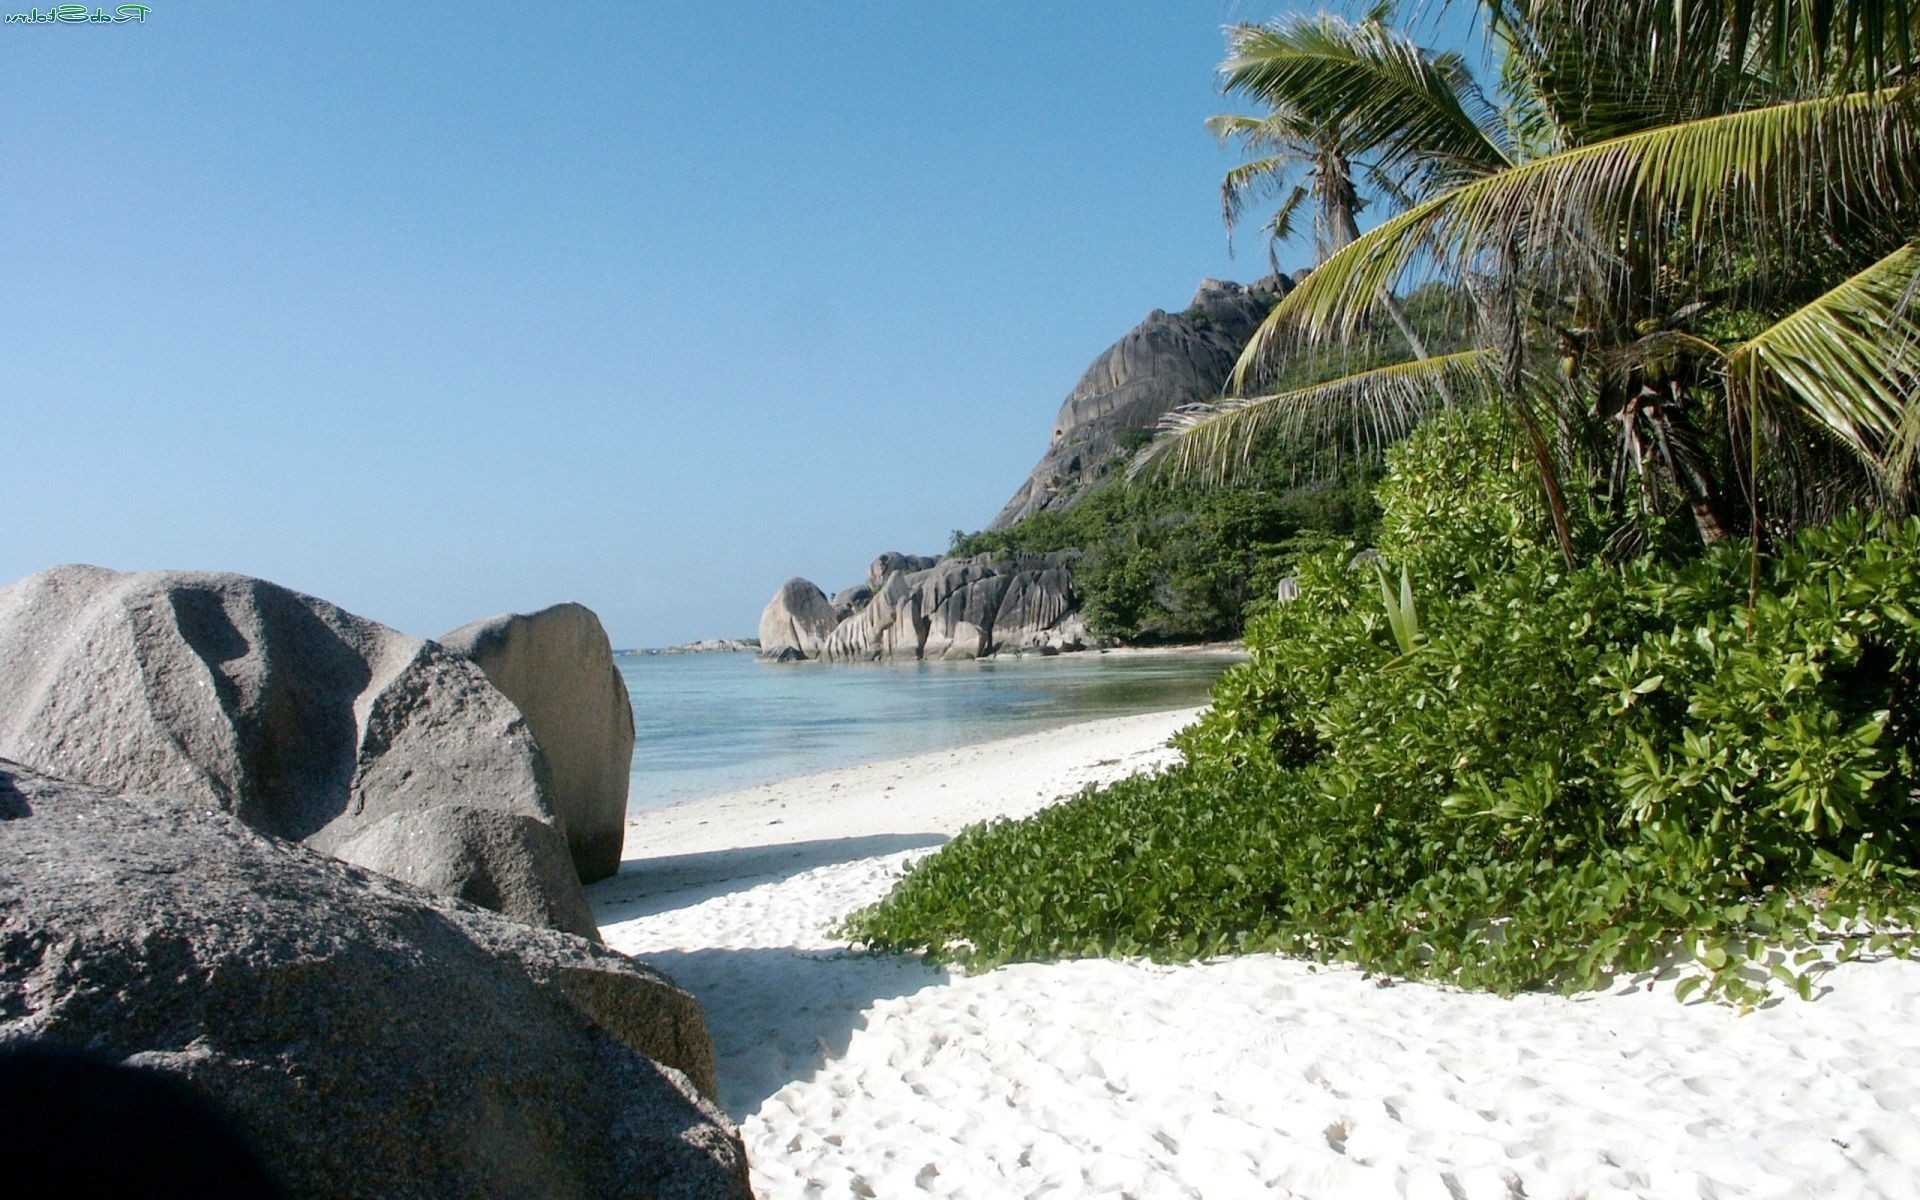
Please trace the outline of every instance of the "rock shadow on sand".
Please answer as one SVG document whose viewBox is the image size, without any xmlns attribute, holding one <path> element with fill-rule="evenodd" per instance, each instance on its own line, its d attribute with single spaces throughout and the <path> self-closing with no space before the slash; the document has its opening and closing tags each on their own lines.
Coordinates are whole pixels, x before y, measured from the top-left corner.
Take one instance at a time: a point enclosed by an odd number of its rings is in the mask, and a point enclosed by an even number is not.
<svg viewBox="0 0 1920 1200">
<path fill-rule="evenodd" d="M 652 951 L 640 956 L 699 999 L 714 1046 L 721 1107 L 736 1123 L 757 1112 L 764 1102 L 790 1083 L 809 1080 L 824 1064 L 845 1054 L 855 1031 L 866 1026 L 868 1011 L 879 1001 L 908 996 L 949 981 L 950 973 L 915 956 L 870 954 L 844 950 L 804 950 L 788 948 L 717 949 Z"/>
<path fill-rule="evenodd" d="M 945 834 L 923 833 L 889 834 L 818 840 L 627 860 L 615 877 L 591 887 L 588 893 L 601 927 L 684 907 L 767 883 L 783 880 L 820 868 L 904 851 L 937 847 L 949 840 Z"/>
</svg>

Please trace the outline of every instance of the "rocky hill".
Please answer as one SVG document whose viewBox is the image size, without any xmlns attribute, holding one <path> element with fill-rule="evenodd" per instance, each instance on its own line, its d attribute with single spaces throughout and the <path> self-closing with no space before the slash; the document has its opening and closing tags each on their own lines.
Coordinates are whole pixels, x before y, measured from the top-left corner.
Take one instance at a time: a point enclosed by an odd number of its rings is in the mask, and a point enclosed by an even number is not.
<svg viewBox="0 0 1920 1200">
<path fill-rule="evenodd" d="M 775 594 L 763 613 L 759 631 L 761 657 L 782 661 L 982 657 L 1003 652 L 1055 652 L 1081 648 L 1093 641 L 1080 614 L 1081 595 L 1074 578 L 1075 553 L 978 554 L 945 559 L 888 553 L 875 560 L 866 580 L 830 597 L 808 579 L 791 579 Z M 1292 287 L 1292 279 L 1278 274 L 1249 286 L 1214 279 L 1203 280 L 1188 309 L 1174 315 L 1158 309 L 1094 360 L 1058 412 L 1047 452 L 989 528 L 1000 530 L 1039 512 L 1069 508 L 1109 471 L 1119 455 L 1155 430 L 1163 416 L 1178 407 L 1216 399 L 1243 348 L 1274 303 Z"/>
<path fill-rule="evenodd" d="M 1159 309 L 1097 357 L 1065 400 L 1055 419 L 1047 452 L 988 528 L 1001 529 L 1040 511 L 1067 507 L 1124 446 L 1126 438 L 1153 431 L 1163 415 L 1181 406 L 1217 398 L 1239 354 L 1272 305 L 1293 286 L 1287 275 L 1277 275 L 1248 286 L 1214 279 L 1203 280 L 1187 310 L 1173 315 Z"/>
</svg>

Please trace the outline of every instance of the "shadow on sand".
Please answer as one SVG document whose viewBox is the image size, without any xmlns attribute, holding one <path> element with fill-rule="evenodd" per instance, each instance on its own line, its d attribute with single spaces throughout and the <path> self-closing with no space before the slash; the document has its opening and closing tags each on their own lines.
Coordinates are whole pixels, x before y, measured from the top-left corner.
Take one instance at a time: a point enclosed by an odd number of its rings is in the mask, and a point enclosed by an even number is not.
<svg viewBox="0 0 1920 1200">
<path fill-rule="evenodd" d="M 844 1055 L 854 1032 L 865 1025 L 864 1013 L 878 1001 L 912 994 L 948 982 L 950 974 L 913 956 L 771 948 L 648 952 L 642 957 L 700 1000 L 715 1049 L 721 1106 L 736 1123 L 757 1111 L 765 1100 L 791 1082 L 808 1079 L 829 1059 Z"/>
<path fill-rule="evenodd" d="M 601 926 L 685 907 L 752 886 L 782 880 L 821 867 L 945 844 L 947 836 L 934 833 L 876 835 L 811 841 L 650 858 L 628 859 L 618 874 L 587 889 Z"/>
</svg>

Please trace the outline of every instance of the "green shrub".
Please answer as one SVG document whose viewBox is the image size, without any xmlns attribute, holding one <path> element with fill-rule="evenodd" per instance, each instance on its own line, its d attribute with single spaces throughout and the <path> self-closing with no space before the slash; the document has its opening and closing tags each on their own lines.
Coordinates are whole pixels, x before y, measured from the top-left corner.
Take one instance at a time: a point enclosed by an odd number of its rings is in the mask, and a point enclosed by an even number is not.
<svg viewBox="0 0 1920 1200">
<path fill-rule="evenodd" d="M 1075 575 L 1089 629 L 1097 635 L 1133 643 L 1206 641 L 1240 637 L 1249 604 L 1268 597 L 1302 548 L 1317 546 L 1327 538 L 1362 536 L 1371 530 L 1372 504 L 1362 473 L 1354 467 L 1332 482 L 1305 486 L 1291 481 L 1284 455 L 1274 454 L 1251 478 L 1233 487 L 1106 484 L 1089 492 L 1069 509 L 1043 511 L 1008 529 L 955 536 L 949 553 L 1083 551 Z"/>
<path fill-rule="evenodd" d="M 1909 953 L 1920 918 L 1920 523 L 1851 517 L 1804 534 L 1769 559 L 1750 603 L 1745 548 L 1726 548 L 1680 566 L 1652 560 L 1571 571 L 1541 539 L 1525 473 L 1507 468 L 1494 417 L 1462 415 L 1410 440 L 1382 492 L 1381 543 L 1408 565 L 1424 638 L 1410 653 L 1394 642 L 1375 571 L 1350 569 L 1351 546 L 1311 555 L 1299 565 L 1300 599 L 1262 613 L 1247 628 L 1251 659 L 1221 680 L 1212 713 L 1178 740 L 1190 764 L 1159 776 L 1087 792 L 1038 817 L 973 829 L 909 873 L 893 896 L 848 920 L 847 934 L 870 944 L 984 961 L 1111 952 L 1177 956 L 1268 948 L 1497 990 L 1593 986 L 1617 971 L 1645 969 L 1675 950 L 1698 951 L 1709 991 L 1745 1003 L 1760 998 L 1763 966 L 1805 991 L 1808 947 L 1856 920 L 1883 928 L 1874 946 Z M 1801 952 L 1800 964 L 1762 961 L 1770 946 Z M 1451 438 L 1487 454 L 1439 454 Z"/>
</svg>

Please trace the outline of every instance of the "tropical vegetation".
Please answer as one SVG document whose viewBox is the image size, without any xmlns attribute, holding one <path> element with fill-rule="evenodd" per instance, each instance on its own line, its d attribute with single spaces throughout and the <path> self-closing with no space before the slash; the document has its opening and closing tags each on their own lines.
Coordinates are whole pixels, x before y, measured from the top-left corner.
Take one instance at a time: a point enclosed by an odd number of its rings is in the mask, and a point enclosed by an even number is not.
<svg viewBox="0 0 1920 1200">
<path fill-rule="evenodd" d="M 1920 923 L 1920 523 L 1911 514 L 1920 432 L 1920 163 L 1909 1 L 1483 0 L 1478 14 L 1503 55 L 1493 99 L 1480 98 L 1459 62 L 1419 50 L 1375 13 L 1356 23 L 1302 17 L 1231 31 L 1222 84 L 1274 113 L 1337 118 L 1347 160 L 1389 172 L 1374 194 L 1396 212 L 1338 247 L 1278 304 L 1241 359 L 1228 398 L 1175 420 L 1138 463 L 1139 474 L 1205 487 L 1256 473 L 1275 438 L 1389 447 L 1370 566 L 1356 542 L 1298 556 L 1298 599 L 1265 607 L 1246 628 L 1250 660 L 1221 680 L 1211 712 L 1178 740 L 1187 762 L 1164 774 L 1087 792 L 1031 819 L 970 829 L 846 926 L 861 941 L 982 962 L 1076 954 L 1190 955 L 1268 949 L 1493 989 L 1585 987 L 1692 956 L 1691 989 L 1751 1004 L 1778 986 L 1809 993 L 1821 963 L 1862 953 L 1911 953 Z M 1417 284 L 1459 303 L 1467 344 L 1376 360 L 1389 299 Z M 1287 379 L 1288 359 L 1366 345 L 1377 355 L 1330 379 Z"/>
</svg>

